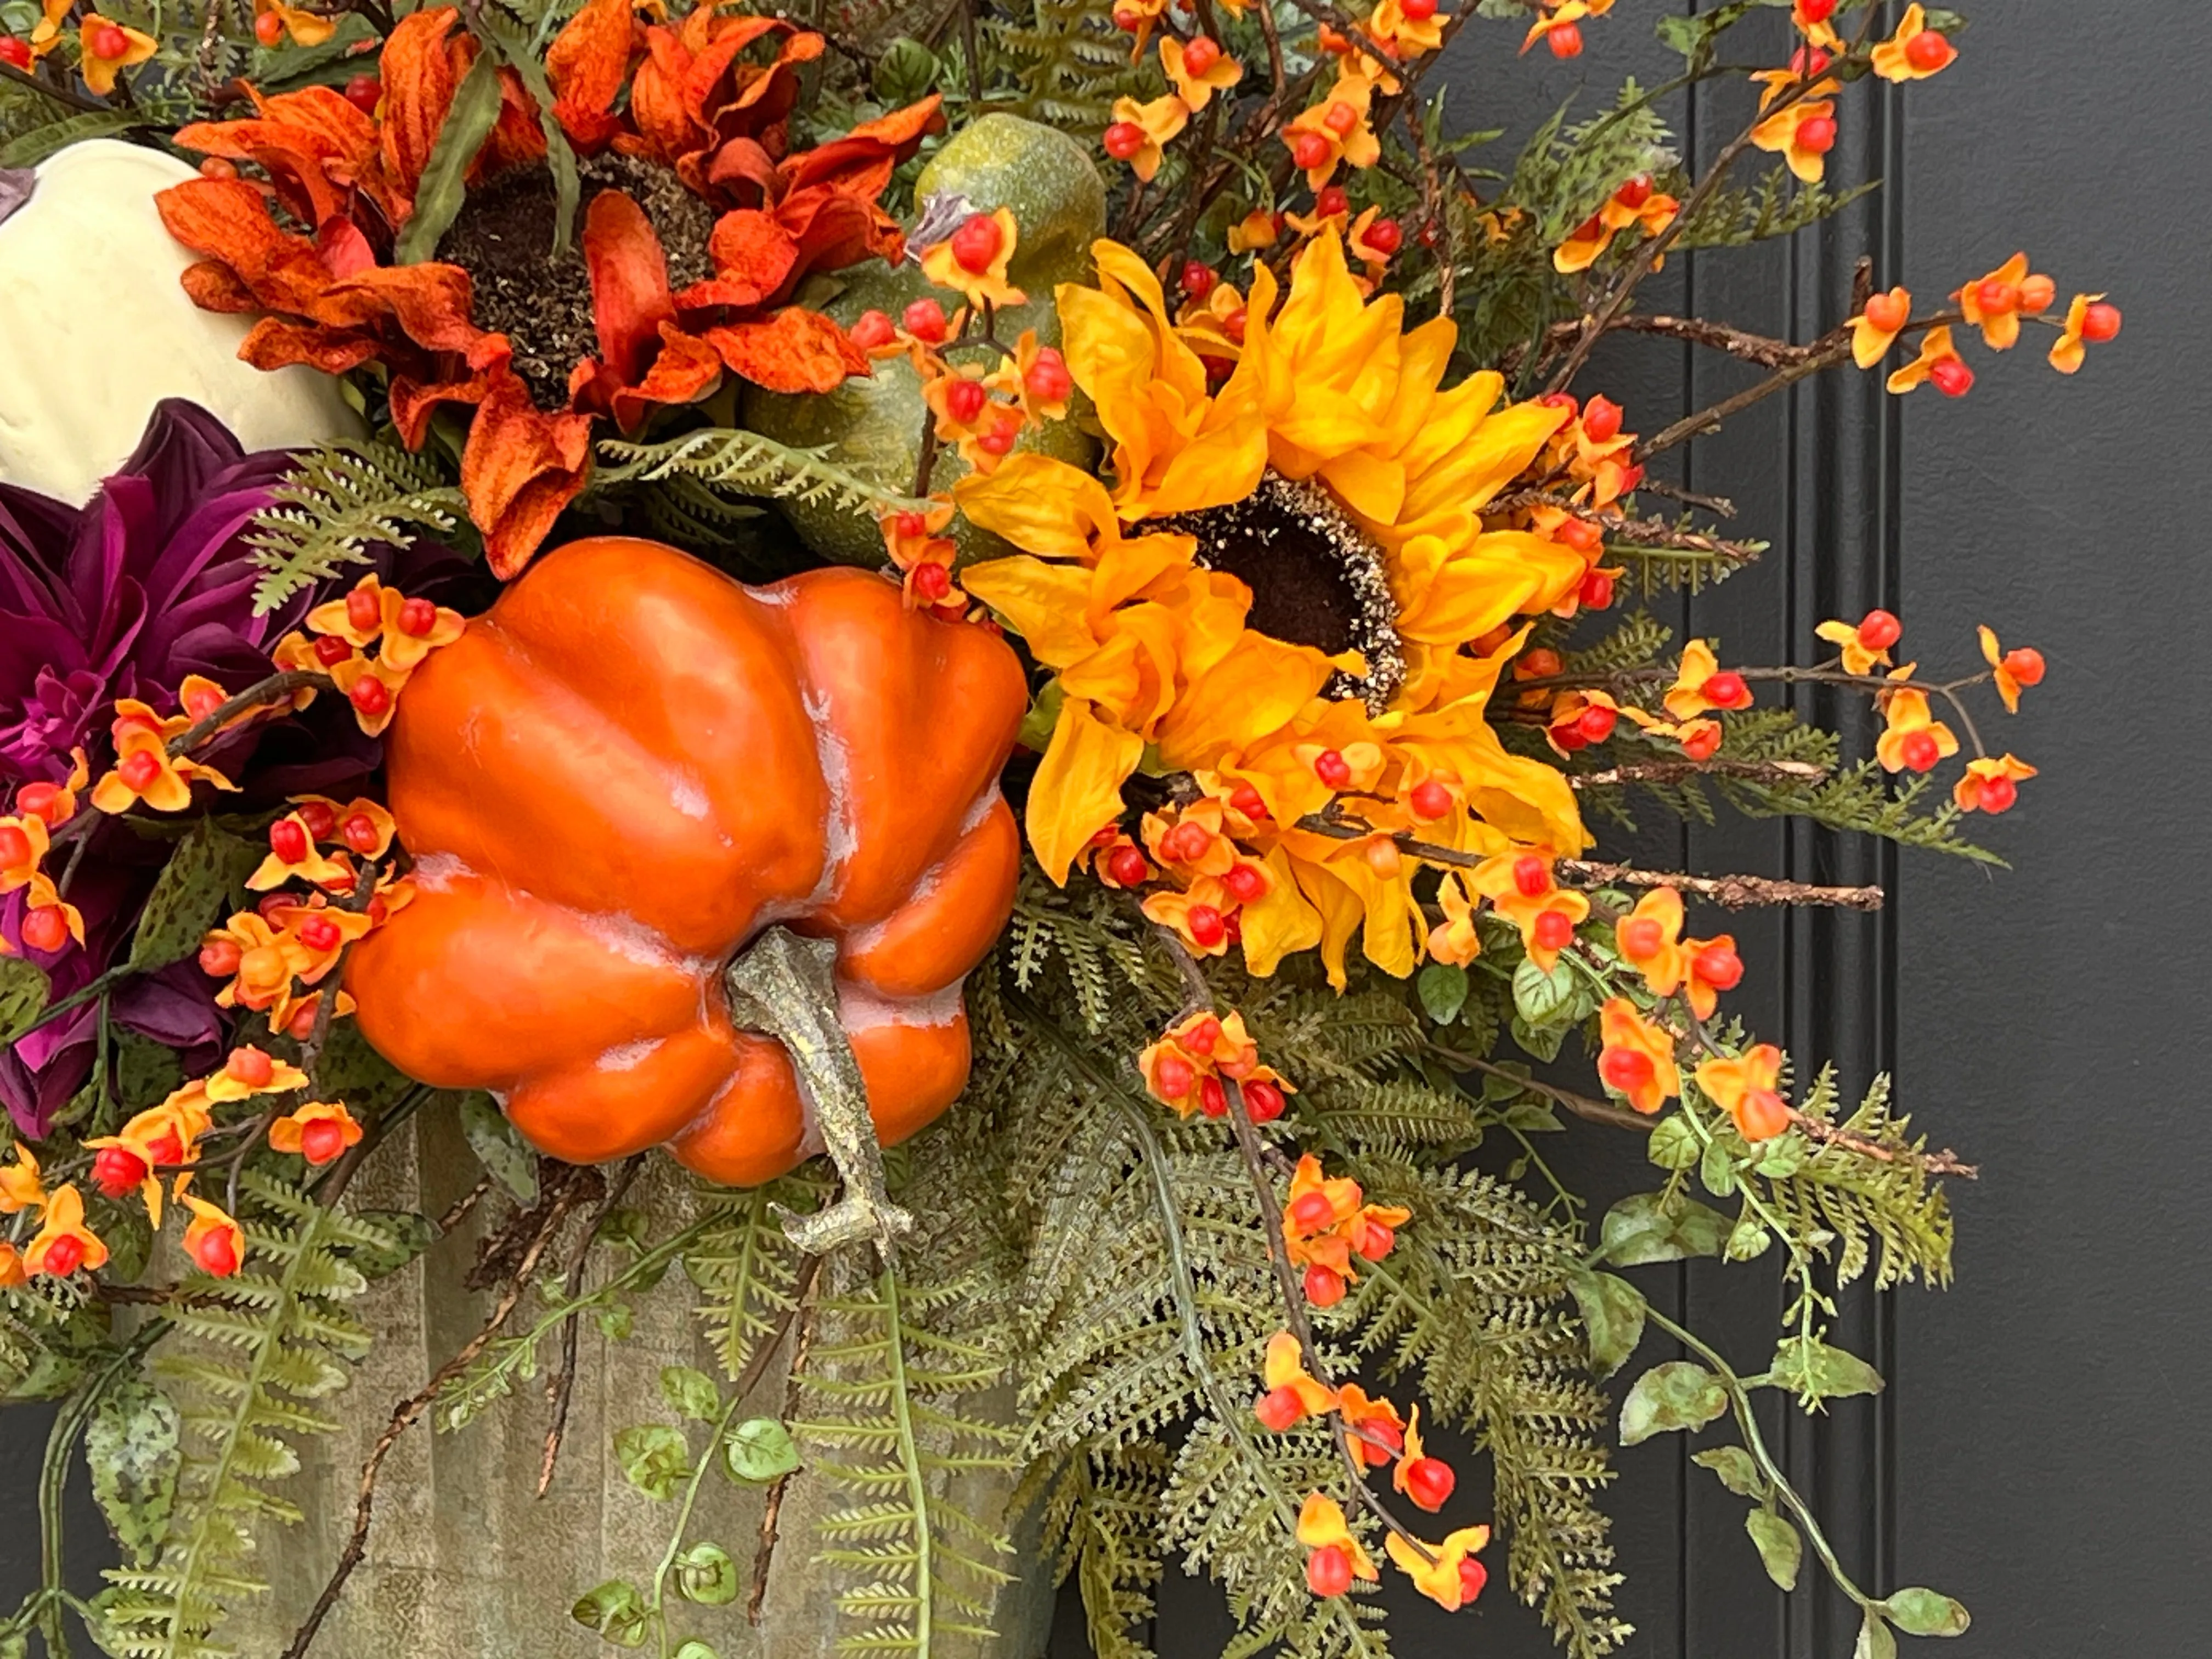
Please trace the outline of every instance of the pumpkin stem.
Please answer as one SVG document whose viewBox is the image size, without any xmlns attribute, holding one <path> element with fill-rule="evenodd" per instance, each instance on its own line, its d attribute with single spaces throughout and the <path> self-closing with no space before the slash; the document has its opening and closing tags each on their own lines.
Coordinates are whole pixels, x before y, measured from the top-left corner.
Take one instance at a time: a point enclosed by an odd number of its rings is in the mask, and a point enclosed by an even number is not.
<svg viewBox="0 0 2212 1659">
<path fill-rule="evenodd" d="M 842 1180 L 842 1196 L 823 1210 L 805 1216 L 774 1206 L 787 1237 L 803 1251 L 817 1255 L 845 1243 L 872 1239 L 888 1265 L 895 1264 L 895 1240 L 915 1224 L 910 1213 L 890 1202 L 861 1070 L 839 1016 L 834 969 L 836 945 L 830 939 L 804 938 L 779 925 L 766 929 L 732 962 L 725 977 L 732 1023 L 775 1037 L 788 1051 L 806 1107 Z"/>
</svg>

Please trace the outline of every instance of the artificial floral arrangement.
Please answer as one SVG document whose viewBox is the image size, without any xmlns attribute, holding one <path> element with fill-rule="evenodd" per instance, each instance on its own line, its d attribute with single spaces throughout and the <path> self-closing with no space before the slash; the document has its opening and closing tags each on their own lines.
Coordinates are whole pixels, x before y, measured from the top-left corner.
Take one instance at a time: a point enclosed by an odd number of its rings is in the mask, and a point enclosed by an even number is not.
<svg viewBox="0 0 2212 1659">
<path fill-rule="evenodd" d="M 1219 1582 L 1248 1654 L 1382 1655 L 1386 1576 L 1454 1611 L 1500 1578 L 1578 1659 L 1621 1645 L 1604 1498 L 1613 1443 L 1716 1429 L 1695 1460 L 1744 1500 L 1755 1558 L 1788 1589 L 1807 1552 L 1863 1614 L 1860 1659 L 1967 1623 L 1936 1590 L 1854 1583 L 1760 1431 L 1759 1390 L 1813 1409 L 1883 1382 L 1829 1338 L 1839 1286 L 1948 1280 L 1956 1156 L 1729 1014 L 1747 963 L 1715 907 L 1878 905 L 1879 890 L 1641 868 L 1598 856 L 1596 827 L 1723 806 L 1965 857 L 2035 769 L 1984 736 L 2045 670 L 1990 629 L 1923 677 L 1888 611 L 1823 623 L 1803 662 L 1755 666 L 1660 626 L 1638 600 L 1733 575 L 1761 551 L 1650 465 L 1808 374 L 1861 371 L 1954 398 L 2027 333 L 2070 375 L 2121 315 L 2013 258 L 1991 272 L 1863 272 L 1848 318 L 1804 343 L 1638 308 L 1664 259 L 1795 234 L 1854 198 L 1826 176 L 1851 83 L 1939 77 L 1965 50 L 1954 14 L 1862 0 L 1747 0 L 1657 21 L 1680 76 L 1529 134 L 1512 160 L 1451 122 L 1431 74 L 1465 31 L 1565 58 L 1638 9 L 1602 0 L 994 0 L 816 6 L 804 17 L 708 0 L 0 1 L 0 289 L 58 320 L 0 363 L 0 1376 L 10 1401 L 59 1401 L 40 1490 L 42 1582 L 0 1627 L 0 1653 L 211 1656 L 272 1578 L 319 1589 L 287 1651 L 307 1654 L 369 1550 L 386 1456 L 425 1416 L 458 1436 L 495 1410 L 537 1414 L 545 1490 L 605 1450 L 658 1520 L 637 1574 L 545 1589 L 538 1651 L 574 1618 L 617 1647 L 712 1659 L 776 1574 L 826 1565 L 843 1651 L 954 1653 L 988 1641 L 1002 1583 L 1073 1574 L 1100 1655 L 1133 1655 L 1169 1561 Z M 659 1302 L 693 1316 L 722 1371 L 672 1364 L 605 1447 L 563 1447 L 586 1320 L 611 1344 Z M 1623 331 L 1685 340 L 1765 371 L 1724 402 L 1644 435 L 1590 378 L 1594 351 Z M 1699 1256 L 1783 1275 L 1790 1309 L 1771 1353 L 1729 1355 L 1646 1303 L 1635 1269 Z M 403 1276 L 475 1309 L 475 1331 L 405 1399 L 337 1397 L 376 1346 L 376 1296 Z M 287 1482 L 343 1415 L 380 1424 L 337 1559 L 304 1559 Z M 1600 1215 L 1553 1179 L 1542 1135 L 1641 1135 L 1651 1184 Z M 447 1207 L 364 1203 L 381 1163 L 454 1122 L 480 1165 Z M 1759 88 L 1757 116 L 1693 173 L 1662 123 L 1667 99 L 1727 76 Z M 99 1587 L 63 1559 L 61 1496 L 81 1458 L 121 1553 Z M 1799 685 L 1858 693 L 1879 720 L 1870 755 L 1787 706 Z M 757 1537 L 708 1536 L 703 1493 L 733 1482 Z M 785 1493 L 811 1481 L 812 1537 L 778 1536 Z M 1442 1431 L 1487 1459 L 1486 1492 L 1430 1448 Z M 1656 1347 L 1617 1410 L 1599 1384 Z"/>
</svg>

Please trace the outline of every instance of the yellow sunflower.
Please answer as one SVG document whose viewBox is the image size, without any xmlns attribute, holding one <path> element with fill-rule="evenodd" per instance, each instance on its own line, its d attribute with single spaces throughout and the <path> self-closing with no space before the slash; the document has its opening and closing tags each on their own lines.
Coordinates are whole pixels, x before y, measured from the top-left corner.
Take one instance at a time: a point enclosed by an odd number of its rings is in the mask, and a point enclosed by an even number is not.
<svg viewBox="0 0 2212 1659">
<path fill-rule="evenodd" d="M 1134 771 L 1197 773 L 1209 792 L 1255 791 L 1267 809 L 1237 838 L 1265 860 L 1268 891 L 1242 906 L 1242 944 L 1255 971 L 1268 972 L 1285 951 L 1320 945 L 1337 975 L 1347 938 L 1364 925 L 1368 955 L 1393 973 L 1411 971 L 1423 933 L 1407 866 L 1380 839 L 1395 829 L 1468 851 L 1523 843 L 1571 854 L 1588 843 L 1567 782 L 1553 767 L 1504 751 L 1484 712 L 1516 639 L 1477 655 L 1472 643 L 1560 603 L 1583 579 L 1583 556 L 1528 531 L 1486 529 L 1483 508 L 1532 463 L 1566 416 L 1562 409 L 1501 403 L 1503 378 L 1487 371 L 1443 388 L 1456 330 L 1444 319 L 1405 331 L 1401 296 L 1364 299 L 1333 231 L 1315 239 L 1298 257 L 1286 297 L 1265 266 L 1255 267 L 1242 351 L 1218 388 L 1142 260 L 1117 243 L 1097 243 L 1097 287 L 1061 286 L 1057 295 L 1069 369 L 1092 401 L 1109 445 L 1111 488 L 1077 467 L 1027 453 L 957 487 L 963 511 L 1024 551 L 965 570 L 967 590 L 998 611 L 1056 676 L 1054 730 L 1027 807 L 1032 848 L 1055 881 L 1123 808 L 1122 787 Z M 1349 841 L 1297 827 L 1334 799 L 1378 835 Z M 1347 788 L 1339 758 L 1371 751 L 1376 763 Z"/>
</svg>

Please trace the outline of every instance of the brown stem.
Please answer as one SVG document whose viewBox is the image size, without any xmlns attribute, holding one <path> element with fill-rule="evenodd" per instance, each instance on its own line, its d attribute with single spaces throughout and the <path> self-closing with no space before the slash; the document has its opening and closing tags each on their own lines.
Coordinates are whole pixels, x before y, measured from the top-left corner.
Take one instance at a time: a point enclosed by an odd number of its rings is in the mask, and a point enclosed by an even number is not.
<svg viewBox="0 0 2212 1659">
<path fill-rule="evenodd" d="M 1440 1048 L 1435 1050 L 1440 1058 L 1453 1066 L 1513 1080 L 1523 1088 L 1553 1102 L 1587 1121 L 1644 1133 L 1651 1133 L 1659 1120 L 1656 1114 L 1650 1117 L 1556 1086 L 1474 1055 Z"/>
<path fill-rule="evenodd" d="M 563 1438 L 575 1382 L 580 1308 L 574 1308 L 563 1322 L 561 1337 L 562 1358 L 547 1387 L 551 1412 L 535 1495 L 542 1499 L 550 1489 Z M 579 1299 L 592 1246 L 604 1221 L 619 1202 L 641 1169 L 647 1154 L 641 1152 L 627 1160 L 589 1218 L 571 1252 L 564 1279 L 566 1298 L 572 1303 Z"/>
<path fill-rule="evenodd" d="M 1793 1107 L 1789 1109 L 1790 1120 L 1808 1139 L 1821 1144 L 1846 1149 L 1880 1162 L 1894 1164 L 1903 1158 L 1931 1175 L 1951 1176 L 1971 1180 L 1978 1178 L 1978 1166 L 1963 1161 L 1956 1153 L 1948 1149 L 1930 1153 L 1903 1153 L 1828 1121 L 1807 1116 Z"/>
<path fill-rule="evenodd" d="M 64 86 L 46 80 L 4 62 L 0 62 L 0 78 L 26 86 L 54 100 L 82 112 L 107 112 L 113 108 L 110 104 L 88 97 Z"/>
<path fill-rule="evenodd" d="M 751 1584 L 746 1607 L 747 1623 L 757 1627 L 761 1624 L 769 1577 L 779 1537 L 781 1508 L 795 1471 L 778 1476 L 766 1493 L 753 1565 Z M 817 1326 L 816 1304 L 811 1296 L 805 1299 L 787 1372 L 783 1418 L 787 1423 L 797 1415 L 805 1369 Z"/>
<path fill-rule="evenodd" d="M 1777 904 L 1802 904 L 1871 911 L 1881 908 L 1885 896 L 1880 885 L 1852 887 L 1828 886 L 1739 874 L 1710 877 L 1645 870 L 1622 865 L 1575 858 L 1559 860 L 1556 866 L 1560 875 L 1594 884 L 1671 889 L 1698 896 L 1732 909 Z"/>
<path fill-rule="evenodd" d="M 329 675 L 319 672 L 294 670 L 277 672 L 230 697 L 168 742 L 166 750 L 172 759 L 184 757 L 216 734 L 227 723 L 243 713 L 289 701 L 293 692 L 303 689 L 335 690 L 335 683 Z"/>
</svg>

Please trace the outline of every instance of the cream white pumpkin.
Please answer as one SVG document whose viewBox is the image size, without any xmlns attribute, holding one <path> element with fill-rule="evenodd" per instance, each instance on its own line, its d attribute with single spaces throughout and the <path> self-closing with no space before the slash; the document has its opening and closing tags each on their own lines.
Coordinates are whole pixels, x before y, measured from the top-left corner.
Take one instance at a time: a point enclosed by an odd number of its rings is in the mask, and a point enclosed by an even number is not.
<svg viewBox="0 0 2212 1659">
<path fill-rule="evenodd" d="M 153 201 L 157 191 L 196 174 L 185 163 L 152 150 L 112 140 L 92 140 L 64 149 L 39 167 L 31 199 L 0 222 L 0 315 L 7 323 L 0 350 L 0 479 L 80 504 L 133 452 L 155 404 L 167 397 L 191 398 L 222 420 L 248 450 L 316 444 L 363 431 L 332 378 L 305 367 L 264 374 L 236 357 L 252 319 L 200 311 L 179 283 L 193 257 L 169 237 Z"/>
</svg>

